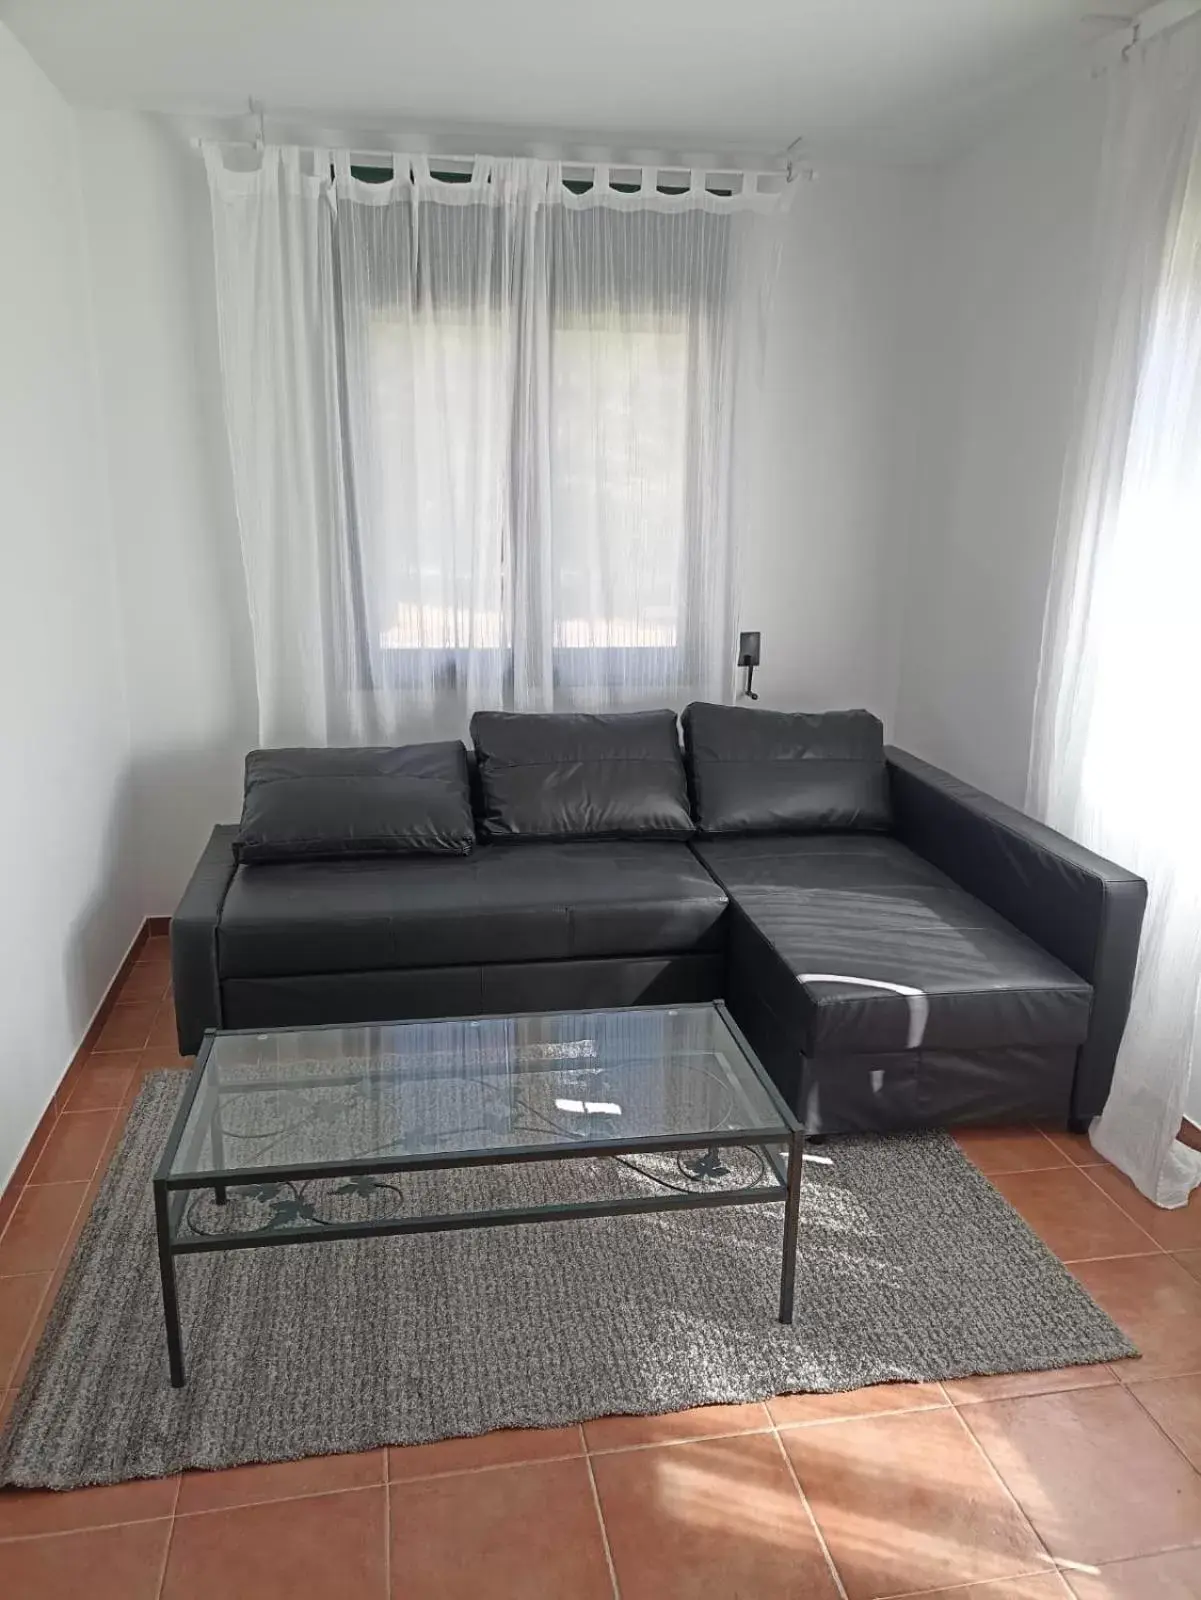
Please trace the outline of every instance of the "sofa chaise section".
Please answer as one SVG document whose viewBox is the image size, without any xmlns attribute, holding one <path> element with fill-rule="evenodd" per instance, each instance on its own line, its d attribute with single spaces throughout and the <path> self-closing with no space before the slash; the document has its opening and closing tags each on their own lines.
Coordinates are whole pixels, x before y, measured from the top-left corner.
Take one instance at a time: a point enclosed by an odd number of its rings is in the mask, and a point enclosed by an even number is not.
<svg viewBox="0 0 1201 1600">
<path fill-rule="evenodd" d="M 1044 1118 L 1081 1127 L 1104 1107 L 1129 1001 L 1146 890 L 1142 880 L 924 762 L 891 748 L 888 757 L 892 832 L 698 840 L 693 848 L 731 895 L 727 995 L 735 1015 L 812 1132 Z"/>
<path fill-rule="evenodd" d="M 1082 1129 L 1105 1105 L 1129 1008 L 1147 895 L 1145 880 L 1015 809 L 906 752 L 891 748 L 887 752 L 894 836 L 955 880 L 1091 986 L 1094 994 L 1088 1030 L 1078 1052 L 1070 1109 L 1071 1123 Z"/>
<path fill-rule="evenodd" d="M 1077 1048 L 1087 1035 L 1092 997 L 1090 985 L 896 839 L 875 834 L 700 842 L 694 848 L 732 897 L 727 994 L 736 1016 L 813 1132 L 864 1127 L 917 1126 L 943 1121 L 976 1121 L 1011 1113 L 1018 1098 L 1025 1115 L 1067 1119 Z"/>
</svg>

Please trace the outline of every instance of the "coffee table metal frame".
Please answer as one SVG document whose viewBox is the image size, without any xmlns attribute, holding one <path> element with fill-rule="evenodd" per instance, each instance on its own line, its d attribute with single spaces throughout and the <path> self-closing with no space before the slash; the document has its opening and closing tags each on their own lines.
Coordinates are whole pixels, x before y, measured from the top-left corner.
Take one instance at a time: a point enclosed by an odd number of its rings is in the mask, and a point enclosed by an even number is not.
<svg viewBox="0 0 1201 1600">
<path fill-rule="evenodd" d="M 784 1201 L 783 1251 L 780 1282 L 779 1321 L 792 1323 L 804 1131 L 721 1000 L 668 1007 L 598 1008 L 602 1010 L 716 1010 L 770 1100 L 780 1125 L 773 1128 L 705 1130 L 602 1140 L 584 1139 L 405 1156 L 401 1155 L 244 1168 L 218 1166 L 205 1172 L 172 1172 L 172 1164 L 217 1037 L 342 1030 L 349 1024 L 327 1024 L 295 1029 L 207 1030 L 152 1185 L 170 1377 L 174 1388 L 186 1383 L 176 1277 L 176 1257 L 196 1253 L 465 1229 Z M 377 1176 L 559 1160 L 671 1153 L 695 1149 L 717 1150 L 738 1147 L 758 1147 L 777 1181 L 743 1189 L 654 1194 L 616 1200 L 575 1202 L 452 1214 L 294 1227 L 287 1230 L 179 1238 L 178 1231 L 189 1191 L 212 1189 L 219 1204 L 230 1186 L 357 1176 Z M 289 1087 L 328 1087 L 359 1082 L 365 1074 L 359 1071 L 344 1078 L 287 1079 Z M 280 1084 L 268 1079 L 261 1083 L 231 1082 L 230 1093 L 275 1092 Z M 508 1021 L 514 1014 L 501 1013 L 482 1018 L 418 1019 L 427 1022 Z M 216 1161 L 223 1160 L 216 1117 L 210 1129 Z M 580 1012 L 544 1012 L 537 1016 L 588 1015 Z M 412 1019 L 370 1026 L 403 1026 Z M 218 1080 L 215 1107 L 219 1108 L 221 1086 Z"/>
</svg>

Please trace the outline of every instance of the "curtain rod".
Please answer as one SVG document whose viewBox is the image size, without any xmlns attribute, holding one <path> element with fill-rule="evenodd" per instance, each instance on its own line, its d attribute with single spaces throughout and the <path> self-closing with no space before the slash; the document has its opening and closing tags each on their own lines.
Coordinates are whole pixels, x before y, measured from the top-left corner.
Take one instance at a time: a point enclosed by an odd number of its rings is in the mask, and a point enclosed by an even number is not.
<svg viewBox="0 0 1201 1600">
<path fill-rule="evenodd" d="M 798 150 L 804 141 L 799 135 L 778 154 L 776 166 L 751 166 L 736 162 L 690 162 L 686 160 L 661 161 L 628 159 L 541 157 L 558 161 L 564 169 L 591 174 L 599 164 L 618 171 L 639 171 L 649 167 L 668 173 L 692 172 L 698 168 L 708 174 L 752 177 L 783 177 L 788 184 L 802 177 L 810 179 L 816 175 L 812 168 L 800 165 Z M 329 140 L 310 138 L 289 138 L 279 142 L 303 148 L 347 152 L 362 165 L 391 165 L 397 155 L 409 152 L 354 144 L 342 135 Z M 267 145 L 264 103 L 252 96 L 247 101 L 247 116 L 255 122 L 254 137 L 248 138 L 196 135 L 188 141 L 195 150 L 207 142 L 230 148 L 262 150 Z M 448 172 L 470 172 L 476 156 L 486 152 L 479 151 L 469 154 L 449 155 L 427 153 L 427 161 Z M 493 152 L 486 153 L 501 160 L 509 156 L 518 159 L 515 152 Z"/>
<path fill-rule="evenodd" d="M 688 173 L 698 168 L 708 175 L 755 178 L 766 177 L 783 179 L 786 183 L 816 177 L 814 168 L 796 165 L 791 157 L 785 165 L 777 167 L 747 167 L 726 163 L 718 164 L 666 161 L 606 160 L 567 158 L 549 158 L 557 160 L 565 172 L 591 173 L 599 166 L 607 166 L 611 172 L 636 171 L 651 168 L 661 173 Z M 391 165 L 402 151 L 361 148 L 357 146 L 302 142 L 298 146 L 306 150 L 347 151 L 356 165 L 385 167 Z M 456 173 L 470 173 L 476 156 L 430 154 L 426 157 L 432 169 Z M 193 149 L 200 150 L 206 143 L 233 149 L 263 150 L 266 141 L 262 139 L 212 138 L 193 136 L 188 140 Z"/>
</svg>

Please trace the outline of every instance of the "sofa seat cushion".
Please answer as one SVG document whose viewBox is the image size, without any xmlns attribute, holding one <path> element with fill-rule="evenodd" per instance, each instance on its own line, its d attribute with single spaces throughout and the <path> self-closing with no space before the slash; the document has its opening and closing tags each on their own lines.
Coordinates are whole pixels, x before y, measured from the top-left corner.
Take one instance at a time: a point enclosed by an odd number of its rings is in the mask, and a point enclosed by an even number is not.
<svg viewBox="0 0 1201 1600">
<path fill-rule="evenodd" d="M 471 855 L 278 864 L 237 868 L 226 895 L 217 932 L 219 972 L 222 978 L 310 974 L 609 956 L 672 954 L 721 948 L 726 896 L 682 842 L 611 842 L 482 846 Z"/>
<path fill-rule="evenodd" d="M 731 895 L 735 957 L 769 1007 L 796 1032 L 797 1048 L 807 1056 L 857 1055 L 919 1049 L 961 1049 L 1079 1044 L 1087 1034 L 1092 987 L 928 863 L 891 838 L 847 835 L 698 842 L 692 848 Z"/>
</svg>

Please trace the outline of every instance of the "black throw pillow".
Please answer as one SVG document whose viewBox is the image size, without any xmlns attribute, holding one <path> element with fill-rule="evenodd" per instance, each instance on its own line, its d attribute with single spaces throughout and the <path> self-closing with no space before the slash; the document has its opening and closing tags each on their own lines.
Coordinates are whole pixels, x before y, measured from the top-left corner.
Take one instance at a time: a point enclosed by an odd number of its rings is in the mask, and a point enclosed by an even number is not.
<svg viewBox="0 0 1201 1600">
<path fill-rule="evenodd" d="M 439 853 L 465 855 L 475 843 L 465 748 L 456 741 L 383 748 L 256 750 L 247 755 L 242 825 L 233 845 L 235 860 L 243 864 Z"/>
</svg>

